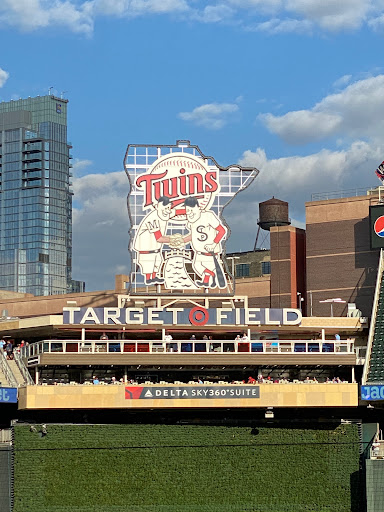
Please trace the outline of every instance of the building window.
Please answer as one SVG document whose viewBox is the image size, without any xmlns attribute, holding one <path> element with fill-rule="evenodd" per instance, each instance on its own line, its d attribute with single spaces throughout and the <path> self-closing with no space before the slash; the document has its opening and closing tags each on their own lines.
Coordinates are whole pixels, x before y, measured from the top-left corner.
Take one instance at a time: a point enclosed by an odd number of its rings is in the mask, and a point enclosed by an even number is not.
<svg viewBox="0 0 384 512">
<path fill-rule="evenodd" d="M 269 261 L 265 261 L 261 263 L 262 267 L 262 274 L 271 274 L 271 262 Z"/>
<path fill-rule="evenodd" d="M 41 253 L 39 253 L 39 262 L 44 263 L 49 263 L 49 255 Z"/>
<path fill-rule="evenodd" d="M 237 264 L 236 267 L 236 277 L 249 277 L 250 273 L 250 265 L 248 264 Z"/>
</svg>

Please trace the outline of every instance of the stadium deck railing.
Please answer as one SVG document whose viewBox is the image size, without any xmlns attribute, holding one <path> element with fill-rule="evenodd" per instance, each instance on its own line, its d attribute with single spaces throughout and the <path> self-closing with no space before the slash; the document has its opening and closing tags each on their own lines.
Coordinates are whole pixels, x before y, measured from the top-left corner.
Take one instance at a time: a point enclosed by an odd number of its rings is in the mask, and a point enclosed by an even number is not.
<svg viewBox="0 0 384 512">
<path fill-rule="evenodd" d="M 311 340 L 266 340 L 261 341 L 255 340 L 245 341 L 215 340 L 175 340 L 171 341 L 151 340 L 125 340 L 103 341 L 55 340 L 43 340 L 29 345 L 20 349 L 21 358 L 29 358 L 45 353 L 108 353 L 112 354 L 127 353 L 166 353 L 171 354 L 184 353 L 208 353 L 212 354 L 245 353 L 307 353 L 321 354 L 329 353 L 348 354 L 355 353 L 354 339 L 336 341 L 328 340 L 323 341 Z"/>
</svg>

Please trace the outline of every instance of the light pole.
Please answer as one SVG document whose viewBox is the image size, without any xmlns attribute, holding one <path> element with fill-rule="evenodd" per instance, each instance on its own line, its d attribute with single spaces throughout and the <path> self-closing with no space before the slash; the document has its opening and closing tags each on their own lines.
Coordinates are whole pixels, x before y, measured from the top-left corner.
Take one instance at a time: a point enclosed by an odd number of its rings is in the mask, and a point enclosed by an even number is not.
<svg viewBox="0 0 384 512">
<path fill-rule="evenodd" d="M 346 303 L 346 301 L 341 299 L 342 298 L 334 298 L 330 299 L 326 299 L 318 302 L 323 303 L 330 303 L 331 307 L 331 317 L 333 317 L 333 304 L 336 303 Z"/>
<path fill-rule="evenodd" d="M 302 298 L 302 294 L 301 292 L 297 292 L 297 297 L 298 307 L 301 311 L 302 309 L 302 304 L 304 300 L 303 296 Z"/>
<path fill-rule="evenodd" d="M 227 259 L 232 261 L 231 268 L 232 276 L 235 280 L 234 262 L 234 260 L 236 260 L 240 259 L 240 257 L 232 256 L 228 256 Z"/>
</svg>

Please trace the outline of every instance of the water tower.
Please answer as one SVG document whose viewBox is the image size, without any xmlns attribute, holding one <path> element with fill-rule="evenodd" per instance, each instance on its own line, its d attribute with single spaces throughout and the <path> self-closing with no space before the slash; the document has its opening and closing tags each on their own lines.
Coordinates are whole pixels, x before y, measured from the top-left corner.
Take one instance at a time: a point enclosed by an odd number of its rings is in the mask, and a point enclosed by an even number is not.
<svg viewBox="0 0 384 512">
<path fill-rule="evenodd" d="M 266 201 L 259 203 L 259 216 L 258 225 L 259 227 L 257 233 L 254 249 L 255 251 L 257 248 L 257 244 L 259 236 L 260 229 L 264 230 L 269 231 L 272 226 L 286 226 L 291 224 L 288 214 L 289 210 L 288 202 L 283 201 L 273 197 Z"/>
</svg>

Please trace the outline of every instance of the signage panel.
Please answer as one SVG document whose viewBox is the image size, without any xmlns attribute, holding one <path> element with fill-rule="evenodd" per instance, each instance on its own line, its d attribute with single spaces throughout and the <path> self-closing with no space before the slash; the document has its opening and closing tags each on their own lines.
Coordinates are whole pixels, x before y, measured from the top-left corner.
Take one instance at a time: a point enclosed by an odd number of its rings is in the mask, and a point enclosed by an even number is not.
<svg viewBox="0 0 384 512">
<path fill-rule="evenodd" d="M 0 403 L 17 403 L 17 388 L 12 388 L 0 387 Z"/>
<path fill-rule="evenodd" d="M 366 386 L 361 386 L 361 400 L 373 401 L 376 400 L 383 400 L 384 402 L 384 385 L 364 385 Z"/>
<path fill-rule="evenodd" d="M 384 248 L 384 205 L 377 205 L 373 206 L 370 206 L 370 231 L 371 249 Z"/>
<path fill-rule="evenodd" d="M 184 386 L 178 387 L 172 386 L 166 387 L 164 386 L 160 387 L 152 386 L 148 387 L 136 386 L 129 386 L 125 388 L 125 398 L 130 400 L 141 399 L 232 399 L 249 398 L 260 399 L 260 387 L 255 385 L 249 386 L 242 386 Z"/>
<path fill-rule="evenodd" d="M 204 294 L 225 289 L 228 294 L 233 294 L 233 280 L 228 271 L 223 256 L 230 231 L 222 215 L 222 211 L 238 192 L 247 188 L 259 172 L 256 168 L 244 168 L 237 165 L 222 167 L 211 157 L 205 156 L 197 146 L 190 145 L 189 141 L 179 141 L 174 145 L 129 145 L 125 156 L 124 167 L 129 180 L 128 209 L 130 221 L 130 249 L 132 265 L 129 293 L 143 293 L 143 286 L 152 286 L 148 293 L 157 294 L 169 290 L 191 291 Z"/>
<path fill-rule="evenodd" d="M 63 324 L 101 325 L 121 324 L 126 325 L 138 324 L 143 325 L 192 325 L 196 327 L 218 325 L 228 326 L 237 325 L 300 325 L 302 318 L 301 310 L 289 308 L 282 309 L 256 308 L 209 308 L 197 307 L 190 309 L 184 308 L 95 308 L 65 307 L 63 311 Z"/>
</svg>

